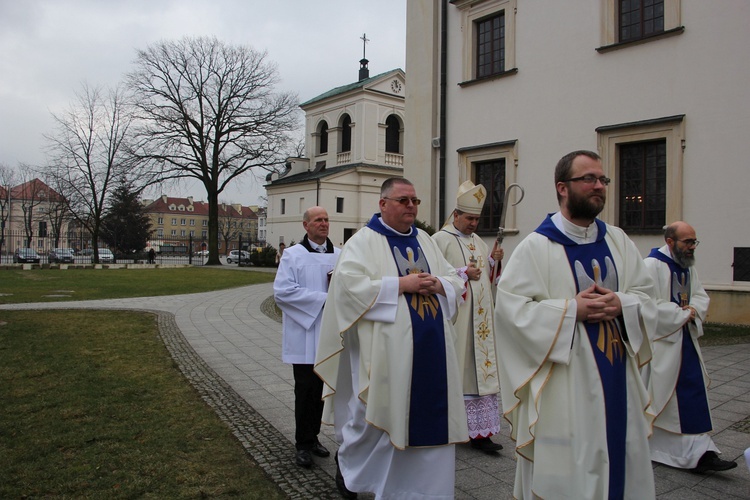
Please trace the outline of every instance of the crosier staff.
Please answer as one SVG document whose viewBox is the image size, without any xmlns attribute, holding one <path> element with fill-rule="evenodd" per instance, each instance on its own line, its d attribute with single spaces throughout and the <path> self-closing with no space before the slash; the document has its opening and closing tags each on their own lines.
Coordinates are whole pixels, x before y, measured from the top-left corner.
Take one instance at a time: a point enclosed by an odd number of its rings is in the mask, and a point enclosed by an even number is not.
<svg viewBox="0 0 750 500">
<path fill-rule="evenodd" d="M 520 203 L 524 199 L 525 192 L 522 186 L 516 183 L 511 183 L 507 188 L 505 192 L 502 209 L 500 217 L 499 226 L 497 237 L 493 247 L 492 253 L 494 254 L 495 250 L 501 246 L 504 238 L 505 222 L 510 192 L 514 187 L 520 189 L 520 196 L 516 202 L 512 204 L 514 206 Z M 501 263 L 497 261 L 495 265 L 492 269 L 491 282 L 494 285 L 500 274 Z"/>
</svg>

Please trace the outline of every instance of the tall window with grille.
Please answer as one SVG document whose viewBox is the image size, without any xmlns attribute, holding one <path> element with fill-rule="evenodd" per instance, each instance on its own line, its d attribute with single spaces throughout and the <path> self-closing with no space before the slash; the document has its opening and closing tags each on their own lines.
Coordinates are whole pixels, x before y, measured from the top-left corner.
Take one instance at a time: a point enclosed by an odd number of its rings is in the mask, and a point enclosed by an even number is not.
<svg viewBox="0 0 750 500">
<path fill-rule="evenodd" d="M 386 138 L 385 151 L 389 153 L 394 153 L 399 154 L 401 149 L 400 140 L 400 123 L 397 117 L 391 114 L 386 120 Z"/>
<path fill-rule="evenodd" d="M 620 211 L 619 226 L 626 231 L 643 232 L 661 231 L 665 223 L 666 213 L 666 139 L 661 139 L 652 141 L 622 144 L 618 146 L 619 152 L 619 205 Z"/>
<path fill-rule="evenodd" d="M 664 0 L 619 0 L 619 42 L 626 42 L 636 40 L 660 33 L 664 32 Z"/>
<path fill-rule="evenodd" d="M 341 128 L 341 152 L 351 152 L 351 134 L 352 133 L 351 126 L 351 119 L 349 115 L 345 115 L 342 121 Z"/>
<path fill-rule="evenodd" d="M 324 154 L 328 152 L 328 126 L 326 121 L 322 121 L 319 126 L 318 131 L 319 131 L 318 144 L 318 154 Z"/>
<path fill-rule="evenodd" d="M 506 160 L 503 158 L 488 161 L 475 163 L 474 166 L 475 184 L 483 184 L 487 192 L 487 197 L 481 214 L 477 232 L 483 234 L 490 234 L 498 231 L 503 206 L 506 184 Z"/>
<path fill-rule="evenodd" d="M 502 11 L 492 16 L 478 21 L 476 21 L 476 78 L 481 78 L 501 73 L 505 71 L 505 12 Z"/>
</svg>

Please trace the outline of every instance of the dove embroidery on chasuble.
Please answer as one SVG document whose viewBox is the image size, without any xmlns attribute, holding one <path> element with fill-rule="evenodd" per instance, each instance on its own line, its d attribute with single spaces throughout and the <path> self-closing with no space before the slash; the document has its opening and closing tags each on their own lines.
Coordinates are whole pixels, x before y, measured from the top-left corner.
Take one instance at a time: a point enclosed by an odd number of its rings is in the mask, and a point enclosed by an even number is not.
<svg viewBox="0 0 750 500">
<path fill-rule="evenodd" d="M 682 328 L 682 361 L 675 391 L 677 399 L 681 430 L 682 434 L 700 434 L 713 430 L 700 357 L 695 347 L 687 322 Z M 672 301 L 681 307 L 690 304 L 690 270 L 680 266 L 672 259 L 661 252 L 657 248 L 652 250 L 649 256 L 661 261 L 668 265 L 672 275 L 670 296 Z"/>
<path fill-rule="evenodd" d="M 448 388 L 446 358 L 445 336 L 442 311 L 437 297 L 404 292 L 403 296 L 409 307 L 412 327 L 413 349 L 413 364 L 410 397 L 409 418 L 409 446 L 432 446 L 446 444 L 448 440 Z M 376 215 L 368 222 L 368 227 L 387 237 L 400 276 L 416 273 L 430 273 L 430 268 L 417 239 L 418 230 L 413 226 L 409 234 L 397 233 L 383 226 Z"/>
</svg>

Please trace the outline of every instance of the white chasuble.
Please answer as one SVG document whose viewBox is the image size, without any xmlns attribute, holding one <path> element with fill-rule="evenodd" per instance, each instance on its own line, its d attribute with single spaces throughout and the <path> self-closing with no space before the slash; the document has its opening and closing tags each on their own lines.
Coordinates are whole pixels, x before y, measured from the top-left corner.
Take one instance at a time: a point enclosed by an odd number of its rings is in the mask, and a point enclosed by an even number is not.
<svg viewBox="0 0 750 500">
<path fill-rule="evenodd" d="M 458 269 L 472 265 L 481 269 L 482 273 L 479 280 L 467 280 L 464 303 L 460 305 L 454 324 L 457 336 L 457 352 L 464 383 L 463 390 L 465 395 L 483 395 L 497 394 L 500 390 L 493 316 L 494 302 L 490 280 L 491 272 L 488 246 L 475 234 L 467 236 L 460 233 L 450 224 L 432 236 L 449 263 Z"/>
<path fill-rule="evenodd" d="M 583 322 L 576 321 L 576 278 L 563 245 L 535 231 L 524 239 L 514 251 L 503 272 L 498 287 L 495 308 L 495 324 L 498 335 L 502 401 L 506 419 L 510 422 L 518 460 L 514 493 L 517 498 L 530 498 L 534 495 L 544 498 L 607 499 L 610 492 L 610 451 L 608 445 L 606 399 L 594 351 L 599 348 L 596 342 L 591 342 Z M 647 392 L 638 369 L 652 358 L 647 332 L 655 327 L 656 309 L 650 297 L 653 284 L 637 249 L 621 229 L 607 225 L 605 239 L 610 255 L 611 263 L 617 274 L 617 295 L 622 305 L 621 323 L 623 330 L 621 355 L 627 358 L 625 366 L 626 435 L 623 454 L 618 458 L 624 461 L 623 496 L 629 499 L 655 498 L 654 480 L 648 447 L 652 419 Z"/>
</svg>

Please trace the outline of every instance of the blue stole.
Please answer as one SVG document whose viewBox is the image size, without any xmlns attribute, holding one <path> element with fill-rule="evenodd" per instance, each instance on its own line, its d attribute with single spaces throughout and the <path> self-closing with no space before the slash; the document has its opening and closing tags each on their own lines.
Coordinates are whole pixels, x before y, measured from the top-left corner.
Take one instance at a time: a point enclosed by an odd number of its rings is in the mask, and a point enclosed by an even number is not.
<svg viewBox="0 0 750 500">
<path fill-rule="evenodd" d="M 626 369 L 627 357 L 623 343 L 624 326 L 619 318 L 613 321 L 599 322 L 583 322 L 597 365 L 604 395 L 606 419 L 607 445 L 609 460 L 609 499 L 624 498 L 627 416 L 627 392 Z M 549 216 L 535 231 L 564 247 L 576 284 L 576 293 L 586 289 L 595 282 L 613 291 L 618 291 L 618 278 L 611 252 L 605 240 L 606 225 L 596 218 L 598 233 L 596 242 L 579 245 L 559 230 Z M 579 436 L 581 440 L 586 436 Z"/>
<path fill-rule="evenodd" d="M 409 307 L 412 327 L 413 349 L 413 358 L 409 410 L 408 446 L 432 446 L 448 444 L 448 392 L 445 337 L 442 311 L 437 297 L 410 293 L 403 293 L 404 297 Z M 366 226 L 387 238 L 400 276 L 415 273 L 430 272 L 429 265 L 417 239 L 418 230 L 413 226 L 408 234 L 398 233 L 383 226 L 379 218 L 379 214 L 375 214 Z M 392 383 L 401 383 L 407 381 L 392 381 Z"/>
<path fill-rule="evenodd" d="M 682 349 L 681 364 L 676 387 L 676 393 L 681 430 L 682 434 L 702 434 L 712 430 L 712 426 L 709 408 L 701 364 L 687 324 L 682 327 Z M 672 278 L 670 285 L 670 300 L 681 307 L 690 304 L 690 270 L 680 266 L 670 257 L 655 248 L 650 251 L 649 256 L 667 264 L 670 270 Z"/>
</svg>

